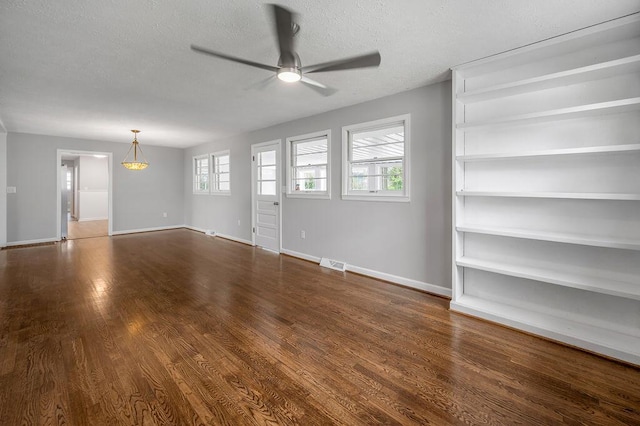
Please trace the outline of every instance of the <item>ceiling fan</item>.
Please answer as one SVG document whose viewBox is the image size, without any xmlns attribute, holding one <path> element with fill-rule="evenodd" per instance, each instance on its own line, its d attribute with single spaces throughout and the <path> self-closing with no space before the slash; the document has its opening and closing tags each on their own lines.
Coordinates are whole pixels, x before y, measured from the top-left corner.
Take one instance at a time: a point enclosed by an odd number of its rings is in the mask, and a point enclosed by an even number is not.
<svg viewBox="0 0 640 426">
<path fill-rule="evenodd" d="M 301 28 L 295 21 L 295 14 L 282 6 L 271 4 L 274 16 L 280 55 L 276 66 L 267 65 L 229 55 L 191 44 L 191 49 L 196 52 L 232 61 L 274 72 L 276 77 L 281 80 L 289 83 L 300 82 L 326 96 L 331 95 L 336 90 L 307 77 L 306 74 L 321 72 L 334 71 L 378 66 L 382 60 L 378 51 L 366 54 L 317 64 L 303 67 L 299 57 L 294 48 L 294 38 Z M 260 84 L 262 85 L 272 80 L 274 76 L 271 76 Z"/>
</svg>

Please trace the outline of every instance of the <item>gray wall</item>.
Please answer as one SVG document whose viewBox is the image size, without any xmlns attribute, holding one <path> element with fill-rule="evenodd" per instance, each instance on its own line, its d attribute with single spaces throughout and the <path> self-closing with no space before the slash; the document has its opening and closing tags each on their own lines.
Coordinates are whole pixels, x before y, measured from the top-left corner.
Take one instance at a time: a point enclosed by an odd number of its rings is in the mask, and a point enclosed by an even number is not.
<svg viewBox="0 0 640 426">
<path fill-rule="evenodd" d="M 143 146 L 144 153 L 151 166 L 140 172 L 126 170 L 119 164 L 129 148 L 129 143 L 117 143 L 28 134 L 9 133 L 7 137 L 7 185 L 17 187 L 17 194 L 7 194 L 7 243 L 55 238 L 57 233 L 56 210 L 57 149 L 109 152 L 113 153 L 113 232 L 179 225 L 184 224 L 183 207 L 183 155 L 181 149 L 147 146 Z M 167 212 L 168 218 L 163 218 L 162 212 Z"/>
<path fill-rule="evenodd" d="M 97 158 L 90 156 L 80 156 L 79 161 L 79 165 L 81 172 L 79 175 L 79 186 L 78 190 L 108 190 L 108 158 Z"/>
<path fill-rule="evenodd" d="M 6 191 L 7 183 L 7 156 L 7 134 L 1 131 L 0 132 L 0 247 L 6 246 L 7 238 L 7 195 Z"/>
<path fill-rule="evenodd" d="M 451 164 L 451 107 L 450 82 L 444 82 L 391 96 L 187 149 L 184 156 L 185 224 L 203 229 L 209 229 L 241 239 L 251 240 L 251 196 L 250 145 L 327 129 L 332 131 L 331 150 L 331 200 L 314 200 L 282 197 L 283 249 L 317 257 L 327 257 L 346 261 L 351 265 L 451 289 Z M 411 203 L 399 203 L 360 201 L 341 200 L 341 126 L 411 113 Z M 225 149 L 231 149 L 231 197 L 192 194 L 192 156 Z M 283 142 L 282 175 L 284 183 L 285 148 Z M 300 239 L 300 230 L 306 230 L 306 239 Z"/>
</svg>

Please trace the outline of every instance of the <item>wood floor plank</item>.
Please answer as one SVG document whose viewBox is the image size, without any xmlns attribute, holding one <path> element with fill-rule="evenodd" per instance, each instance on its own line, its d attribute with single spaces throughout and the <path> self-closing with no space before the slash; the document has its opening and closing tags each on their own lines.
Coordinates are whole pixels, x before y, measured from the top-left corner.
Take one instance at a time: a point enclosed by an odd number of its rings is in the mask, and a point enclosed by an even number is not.
<svg viewBox="0 0 640 426">
<path fill-rule="evenodd" d="M 183 229 L 142 234 L 81 239 L 59 244 L 0 251 L 0 425 L 136 425 L 218 425 L 525 424 L 640 424 L 640 369 L 449 311 L 447 300 L 355 274 L 324 269 L 315 264 Z"/>
</svg>

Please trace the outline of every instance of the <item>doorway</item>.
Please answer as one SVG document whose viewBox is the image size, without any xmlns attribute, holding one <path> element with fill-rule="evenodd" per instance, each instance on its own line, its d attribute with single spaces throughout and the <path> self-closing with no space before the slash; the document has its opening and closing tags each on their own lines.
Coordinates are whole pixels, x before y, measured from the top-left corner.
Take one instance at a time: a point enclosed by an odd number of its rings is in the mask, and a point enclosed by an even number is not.
<svg viewBox="0 0 640 426">
<path fill-rule="evenodd" d="M 252 161 L 252 208 L 253 244 L 278 253 L 281 251 L 280 243 L 281 237 L 281 220 L 280 207 L 281 197 L 280 182 L 281 140 L 268 142 L 252 145 L 251 149 Z"/>
<path fill-rule="evenodd" d="M 88 238 L 112 235 L 112 190 L 112 157 L 111 153 L 105 152 L 57 150 L 58 174 L 57 197 L 58 204 L 57 215 L 58 230 L 57 235 L 58 240 Z"/>
</svg>

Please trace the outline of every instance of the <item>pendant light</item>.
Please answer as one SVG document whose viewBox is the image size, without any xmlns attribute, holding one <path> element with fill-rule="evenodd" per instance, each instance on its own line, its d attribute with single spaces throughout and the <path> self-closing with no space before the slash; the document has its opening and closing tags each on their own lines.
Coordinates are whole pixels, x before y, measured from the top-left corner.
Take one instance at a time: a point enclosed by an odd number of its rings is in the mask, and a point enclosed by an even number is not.
<svg viewBox="0 0 640 426">
<path fill-rule="evenodd" d="M 137 140 L 137 134 L 141 130 L 131 130 L 134 134 L 134 140 L 127 154 L 121 164 L 126 168 L 130 170 L 142 170 L 148 167 L 148 163 L 144 157 L 144 156 Z M 133 161 L 127 161 L 128 157 L 133 149 Z M 142 161 L 138 161 L 138 151 L 140 152 L 140 156 L 142 157 Z"/>
</svg>

